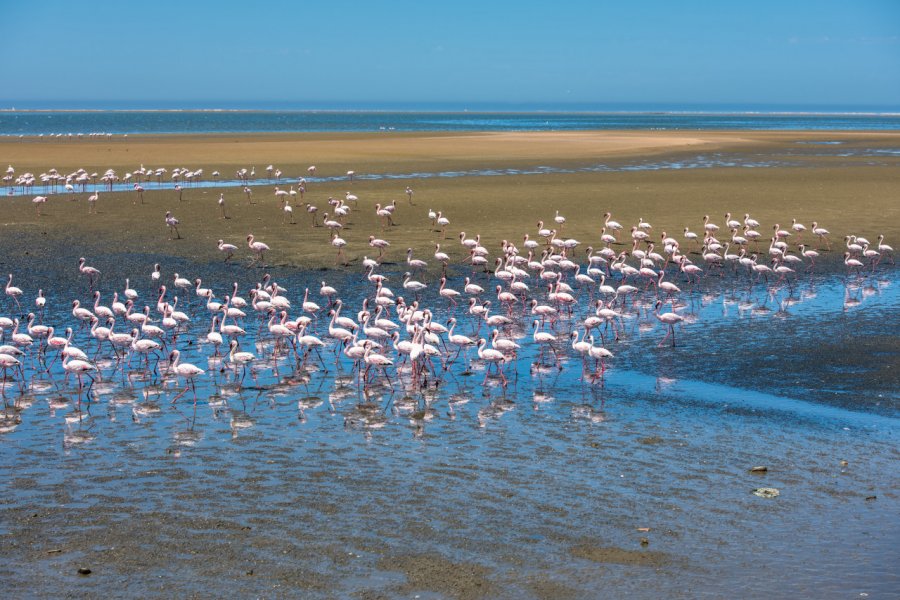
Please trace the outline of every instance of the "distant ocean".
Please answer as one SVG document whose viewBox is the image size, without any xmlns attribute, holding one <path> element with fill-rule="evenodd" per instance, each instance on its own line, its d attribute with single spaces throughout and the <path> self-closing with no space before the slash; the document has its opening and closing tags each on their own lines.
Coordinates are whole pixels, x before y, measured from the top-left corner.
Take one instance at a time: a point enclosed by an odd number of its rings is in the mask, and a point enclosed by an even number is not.
<svg viewBox="0 0 900 600">
<path fill-rule="evenodd" d="M 58 108 L 39 104 L 18 106 L 0 101 L 0 136 L 22 136 L 84 134 L 172 134 L 285 132 L 456 131 L 669 130 L 900 130 L 900 112 L 885 110 L 831 112 L 791 108 L 756 111 L 727 107 L 703 107 L 696 110 L 584 110 L 569 108 L 565 110 L 492 110 L 488 107 L 469 110 L 433 110 L 428 108 L 369 110 L 335 109 L 327 110 L 278 107 L 269 109 L 249 108 L 210 109 L 201 106 L 176 108 L 143 106 L 135 108 L 114 105 Z"/>
</svg>

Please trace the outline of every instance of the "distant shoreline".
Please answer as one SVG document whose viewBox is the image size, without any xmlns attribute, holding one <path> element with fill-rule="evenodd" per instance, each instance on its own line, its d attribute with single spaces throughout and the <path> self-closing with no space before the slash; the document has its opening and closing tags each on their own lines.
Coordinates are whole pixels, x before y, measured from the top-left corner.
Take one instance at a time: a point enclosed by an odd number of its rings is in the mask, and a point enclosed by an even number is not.
<svg viewBox="0 0 900 600">
<path fill-rule="evenodd" d="M 900 117 L 900 110 L 866 111 L 770 110 L 606 110 L 524 109 L 447 109 L 373 109 L 331 108 L 277 109 L 257 108 L 216 108 L 212 107 L 200 108 L 26 108 L 9 107 L 0 109 L 0 113 L 149 113 L 221 113 L 302 114 L 306 113 L 319 114 L 427 114 L 469 115 L 571 115 L 650 116 L 654 115 L 667 116 L 732 116 L 736 117 L 769 116 L 875 117 Z"/>
</svg>

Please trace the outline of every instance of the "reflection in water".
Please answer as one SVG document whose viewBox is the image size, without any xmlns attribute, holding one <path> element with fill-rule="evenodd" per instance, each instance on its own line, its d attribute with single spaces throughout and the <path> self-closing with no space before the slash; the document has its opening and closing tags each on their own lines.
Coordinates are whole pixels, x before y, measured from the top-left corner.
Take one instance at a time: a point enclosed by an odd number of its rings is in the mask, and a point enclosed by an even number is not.
<svg viewBox="0 0 900 600">
<path fill-rule="evenodd" d="M 205 321 L 198 307 L 191 311 L 193 320 L 177 328 L 183 360 L 206 365 L 207 373 L 195 379 L 200 405 L 210 408 L 209 417 L 216 421 L 227 412 L 232 434 L 255 425 L 251 415 L 261 402 L 273 405 L 294 401 L 301 422 L 326 404 L 329 412 L 341 411 L 350 427 L 381 428 L 390 418 L 422 413 L 416 419 L 423 428 L 436 406 L 444 403 L 448 410 L 473 400 L 473 388 L 489 400 L 478 417 L 481 424 L 502 415 L 508 407 L 497 399 L 513 400 L 528 394 L 535 408 L 556 401 L 560 386 L 590 386 L 602 384 L 608 375 L 594 371 L 586 354 L 580 354 L 580 338 L 571 334 L 582 329 L 606 343 L 615 356 L 607 359 L 613 366 L 608 377 L 618 378 L 624 370 L 655 371 L 663 381 L 686 367 L 678 362 L 696 349 L 713 356 L 720 352 L 707 332 L 747 323 L 754 329 L 737 332 L 733 343 L 747 351 L 754 347 L 779 353 L 785 350 L 774 345 L 784 334 L 778 320 L 805 329 L 844 327 L 841 315 L 871 303 L 873 312 L 890 311 L 898 303 L 890 272 L 878 278 L 841 280 L 827 275 L 812 275 L 793 284 L 759 285 L 737 273 L 668 301 L 667 306 L 679 318 L 677 339 L 683 344 L 667 351 L 648 352 L 647 343 L 656 341 L 665 325 L 658 322 L 653 290 L 598 306 L 610 316 L 591 322 L 594 303 L 586 300 L 570 315 L 564 312 L 537 331 L 553 343 L 536 343 L 525 332 L 531 317 L 527 311 L 499 326 L 500 333 L 521 343 L 501 364 L 510 382 L 507 388 L 498 372 L 487 370 L 483 361 L 453 350 L 439 334 L 434 336 L 435 348 L 448 348 L 440 368 L 419 372 L 406 354 L 396 354 L 386 372 L 388 378 L 375 377 L 376 369 L 346 356 L 342 345 L 324 335 L 327 348 L 320 364 L 308 362 L 288 344 L 273 344 L 262 328 L 246 323 L 245 343 L 256 351 L 250 377 L 243 381 L 227 357 L 208 356 Z M 83 395 L 59 378 L 61 361 L 46 359 L 42 346 L 25 359 L 22 377 L 9 373 L 2 387 L 8 410 L 16 411 L 17 417 L 36 398 L 45 399 L 53 414 L 63 410 L 65 419 L 80 419 L 78 401 L 89 414 L 94 404 L 131 407 L 135 423 L 165 411 L 160 407 L 178 399 L 183 384 L 160 355 L 157 369 L 130 365 L 129 360 L 95 354 L 100 375 Z M 488 334 L 480 320 L 450 307 L 428 317 L 436 321 L 459 317 L 456 332 L 474 341 Z M 347 307 L 362 302 L 368 289 L 348 289 L 344 302 Z M 73 344 L 91 347 L 90 333 L 83 328 L 74 335 Z M 304 327 L 303 334 L 314 335 L 327 327 L 323 318 Z M 47 320 L 64 320 L 63 314 L 49 312 Z M 195 409 L 187 418 L 193 428 L 198 417 Z M 379 344 L 381 353 L 391 356 L 390 346 Z M 726 353 L 731 344 L 724 339 L 718 343 Z M 377 347 L 374 337 L 366 356 Z M 199 422 L 207 418 L 206 411 L 200 411 Z M 409 332 L 422 331 L 409 324 Z"/>
<path fill-rule="evenodd" d="M 753 283 L 741 272 L 705 280 L 664 307 L 682 316 L 675 346 L 658 346 L 667 330 L 655 317 L 656 290 L 640 291 L 615 303 L 615 316 L 592 330 L 613 353 L 603 377 L 582 376 L 583 360 L 570 337 L 597 308 L 582 291 L 572 315 L 545 322 L 541 329 L 555 336 L 560 362 L 541 355 L 529 329 L 534 315 L 516 306 L 501 333 L 522 347 L 506 369 L 508 387 L 492 373 L 483 386 L 485 366 L 475 350 L 417 380 L 409 363 L 382 340 L 382 351 L 398 367 L 364 385 L 366 363 L 348 358 L 327 334 L 327 319 L 312 320 L 305 333 L 324 339 L 323 360 L 300 365 L 289 345 L 276 351 L 265 325 L 268 315 L 246 317 L 242 344 L 259 358 L 244 384 L 205 340 L 210 321 L 204 304 L 186 307 L 191 320 L 177 336 L 182 359 L 207 370 L 196 382 L 198 403 L 189 394 L 172 403 L 186 383 L 173 375 L 163 352 L 157 372 L 123 364 L 100 352 L 101 375 L 80 400 L 76 381 L 64 381 L 59 360 L 44 374 L 38 356 L 25 358 L 25 392 L 17 375 L 7 374 L 0 425 L 0 463 L 12 476 L 0 481 L 6 504 L 2 528 L 38 549 L 6 560 L 13 581 L 27 581 L 36 568 L 51 586 L 60 576 L 33 533 L 33 506 L 84 505 L 94 510 L 68 511 L 40 526 L 72 541 L 60 546 L 114 570 L 131 565 L 90 537 L 99 529 L 132 560 L 155 565 L 150 548 L 167 547 L 180 556 L 205 556 L 177 581 L 197 594 L 263 593 L 232 575 L 250 571 L 268 586 L 320 583 L 310 597 L 349 596 L 370 588 L 389 590 L 398 577 L 384 572 L 396 557 L 436 553 L 455 565 L 479 564 L 516 597 L 540 597 L 548 582 L 572 587 L 574 596 L 588 596 L 609 584 L 630 595 L 687 595 L 699 585 L 719 596 L 756 581 L 751 572 L 765 568 L 784 592 L 880 590 L 897 550 L 890 528 L 880 528 L 900 507 L 888 489 L 896 479 L 897 393 L 888 367 L 896 357 L 898 290 L 895 270 L 886 270 L 860 281 L 829 274 L 804 275 L 790 285 Z M 431 317 L 439 323 L 458 318 L 456 333 L 478 338 L 490 335 L 482 320 L 436 301 L 429 286 L 420 306 L 440 306 Z M 594 563 L 589 557 L 625 559 L 641 560 L 640 536 L 669 561 L 635 574 L 642 564 Z M 351 315 L 372 290 L 350 276 L 338 287 Z M 307 284 L 301 275 L 279 278 L 292 302 Z M 850 547 L 883 560 L 859 561 L 850 572 L 841 568 Z M 79 329 L 72 342 L 93 355 L 97 346 L 87 329 Z M 44 322 L 63 325 L 72 319 L 66 307 L 53 306 Z M 750 490 L 769 486 L 781 489 L 778 499 L 759 500 Z M 112 520 L 98 506 L 129 520 L 128 535 Z M 746 472 L 757 463 L 770 466 L 766 476 Z M 762 537 L 770 553 L 756 552 Z"/>
</svg>

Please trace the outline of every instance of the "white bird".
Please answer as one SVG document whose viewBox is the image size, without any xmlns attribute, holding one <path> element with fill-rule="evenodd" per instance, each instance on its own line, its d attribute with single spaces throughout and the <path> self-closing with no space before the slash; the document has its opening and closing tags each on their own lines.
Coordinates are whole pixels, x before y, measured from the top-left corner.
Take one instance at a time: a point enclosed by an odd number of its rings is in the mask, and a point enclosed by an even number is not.
<svg viewBox="0 0 900 600">
<path fill-rule="evenodd" d="M 190 363 L 184 363 L 180 362 L 180 351 L 176 349 L 172 349 L 169 359 L 170 361 L 169 369 L 175 371 L 176 375 L 184 379 L 188 385 L 178 394 L 172 399 L 171 403 L 175 403 L 189 388 L 193 391 L 195 405 L 197 401 L 194 379 L 204 373 L 205 371 Z"/>
<path fill-rule="evenodd" d="M 89 277 L 89 285 L 92 292 L 93 290 L 94 278 L 99 279 L 100 271 L 94 267 L 86 265 L 86 259 L 82 257 L 79 260 L 79 269 L 80 273 Z"/>
<path fill-rule="evenodd" d="M 241 383 L 246 375 L 247 368 L 252 362 L 256 360 L 256 356 L 249 352 L 239 351 L 239 344 L 237 340 L 231 340 L 230 345 L 229 360 L 235 372 L 238 365 L 242 366 L 242 372 Z"/>
<path fill-rule="evenodd" d="M 171 233 L 173 230 L 176 234 L 176 239 L 181 239 L 181 237 L 177 227 L 180 221 L 174 217 L 170 211 L 167 211 L 165 215 L 165 224 L 169 227 L 170 231 L 170 240 L 171 238 Z"/>
<path fill-rule="evenodd" d="M 236 246 L 232 244 L 226 243 L 221 239 L 219 239 L 217 245 L 218 250 L 226 255 L 225 262 L 229 261 L 237 250 Z"/>
<path fill-rule="evenodd" d="M 269 251 L 270 247 L 263 242 L 255 241 L 253 234 L 249 234 L 247 237 L 248 246 L 252 252 L 257 256 L 251 263 L 252 264 L 263 261 L 265 252 Z"/>
<path fill-rule="evenodd" d="M 23 293 L 21 289 L 17 287 L 11 286 L 13 275 L 9 273 L 8 277 L 8 281 L 5 287 L 5 294 L 14 300 L 18 308 L 21 310 L 21 306 L 18 299 Z"/>
</svg>

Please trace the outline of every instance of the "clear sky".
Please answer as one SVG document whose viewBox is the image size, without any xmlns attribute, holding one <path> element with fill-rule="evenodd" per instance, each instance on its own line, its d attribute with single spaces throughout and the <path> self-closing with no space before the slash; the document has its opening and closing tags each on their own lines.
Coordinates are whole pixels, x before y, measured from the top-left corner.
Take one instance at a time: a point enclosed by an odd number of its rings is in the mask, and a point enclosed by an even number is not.
<svg viewBox="0 0 900 600">
<path fill-rule="evenodd" d="M 6 0 L 0 3 L 0 105 L 22 102 L 87 105 L 91 101 L 176 105 L 180 102 L 226 107 L 249 102 L 356 106 L 395 103 L 563 105 L 567 103 L 678 106 L 699 104 L 900 107 L 900 0 L 642 1 L 455 0 L 441 3 L 424 0 L 367 2 L 282 0 L 205 2 L 160 0 L 151 2 Z"/>
</svg>

